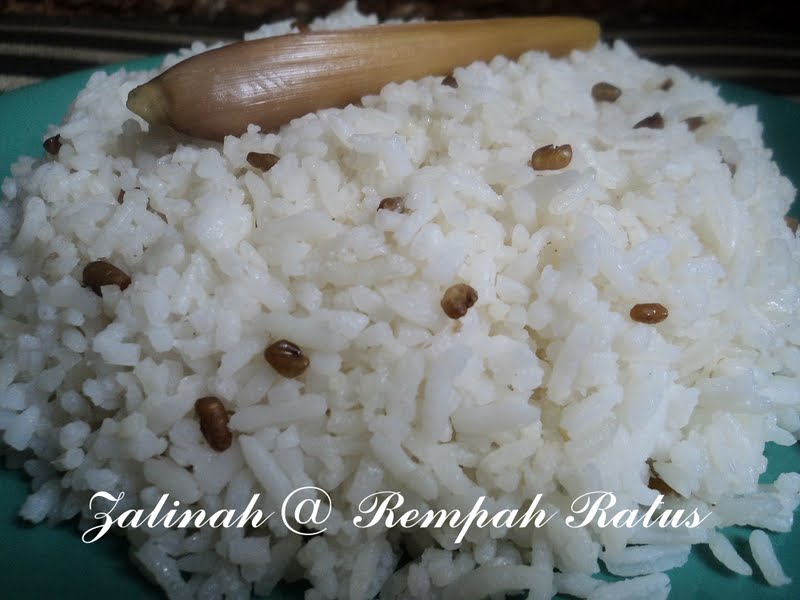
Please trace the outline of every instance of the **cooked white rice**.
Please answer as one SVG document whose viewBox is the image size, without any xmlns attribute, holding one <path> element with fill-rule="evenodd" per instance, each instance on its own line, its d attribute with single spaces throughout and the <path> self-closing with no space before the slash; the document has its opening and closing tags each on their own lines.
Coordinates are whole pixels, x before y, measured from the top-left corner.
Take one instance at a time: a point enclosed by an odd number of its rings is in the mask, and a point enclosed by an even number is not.
<svg viewBox="0 0 800 600">
<path fill-rule="evenodd" d="M 791 578 L 787 577 L 784 572 L 780 563 L 777 558 L 771 543 L 766 533 L 762 530 L 755 529 L 751 533 L 749 539 L 750 548 L 754 559 L 765 579 L 771 585 L 778 586 L 786 585 L 791 583 Z"/>
<path fill-rule="evenodd" d="M 732 571 L 742 575 L 748 576 L 752 575 L 752 569 L 748 563 L 738 554 L 732 544 L 725 535 L 718 531 L 714 531 L 710 533 L 708 544 L 710 549 L 714 556 L 727 568 Z"/>
<path fill-rule="evenodd" d="M 748 570 L 714 530 L 736 523 L 789 532 L 800 489 L 800 474 L 784 474 L 774 484 L 760 485 L 766 443 L 795 444 L 800 424 L 800 246 L 782 220 L 795 193 L 763 145 L 756 110 L 725 104 L 711 84 L 637 58 L 623 42 L 555 60 L 536 52 L 455 70 L 456 90 L 435 77 L 390 86 L 356 106 L 310 114 L 269 135 L 253 129 L 216 145 L 151 134 L 125 107 L 126 94 L 155 72 L 95 73 L 58 128 L 64 144 L 56 160 L 20 159 L 3 188 L 0 222 L 12 224 L 0 258 L 0 433 L 11 464 L 26 467 L 35 487 L 20 513 L 31 522 L 81 517 L 83 527 L 96 525 L 87 501 L 97 490 L 126 496 L 116 509 L 152 508 L 164 492 L 193 508 L 242 510 L 256 493 L 269 513 L 295 488 L 314 485 L 330 493 L 333 506 L 325 534 L 303 540 L 274 518 L 260 529 L 126 529 L 137 561 L 173 598 L 239 598 L 268 593 L 285 576 L 309 579 L 308 599 L 429 598 L 474 598 L 532 587 L 531 598 L 549 598 L 558 591 L 589 598 L 666 598 L 670 580 L 659 572 L 684 564 L 692 544 L 709 543 L 719 560 L 741 574 Z M 620 509 L 651 505 L 658 493 L 647 486 L 651 470 L 680 495 L 666 499 L 668 507 L 714 513 L 697 529 L 567 527 L 559 517 L 540 529 L 470 529 L 459 546 L 453 528 L 406 531 L 353 527 L 359 501 L 379 490 L 401 491 L 409 509 L 468 509 L 484 494 L 488 511 L 525 507 L 538 492 L 547 511 L 568 514 L 571 501 L 587 491 L 612 490 Z M 207 395 L 218 395 L 233 414 L 234 444 L 222 453 L 211 451 L 200 432 L 192 404 Z M 297 380 L 282 378 L 263 361 L 265 345 L 282 337 L 294 341 L 310 356 L 310 368 Z M 102 299 L 80 285 L 82 268 L 103 256 L 133 277 L 128 290 L 104 287 Z M 534 148 L 569 143 L 575 154 L 568 169 L 540 175 L 527 165 Z M 444 289 L 461 281 L 476 288 L 479 301 L 456 323 L 439 306 Z M 765 534 L 751 537 L 754 557 L 770 584 L 786 582 Z M 667 320 L 655 326 L 633 322 L 628 311 L 641 302 L 659 302 L 670 310 Z M 330 28 L 375 23 L 350 6 L 311 27 Z M 603 80 L 624 90 L 615 104 L 594 102 L 589 89 Z M 276 153 L 281 159 L 268 173 L 251 168 L 244 158 L 251 151 Z M 375 211 L 382 197 L 403 196 L 408 212 Z M 633 578 L 609 585 L 594 578 L 603 561 L 610 572 Z M 663 130 L 632 127 L 655 111 L 665 116 Z M 259 29 L 257 37 L 288 32 L 289 21 Z M 690 133 L 683 120 L 700 114 L 707 124 Z M 165 64 L 206 48 L 198 44 Z M 404 551 L 413 559 L 397 571 Z"/>
</svg>

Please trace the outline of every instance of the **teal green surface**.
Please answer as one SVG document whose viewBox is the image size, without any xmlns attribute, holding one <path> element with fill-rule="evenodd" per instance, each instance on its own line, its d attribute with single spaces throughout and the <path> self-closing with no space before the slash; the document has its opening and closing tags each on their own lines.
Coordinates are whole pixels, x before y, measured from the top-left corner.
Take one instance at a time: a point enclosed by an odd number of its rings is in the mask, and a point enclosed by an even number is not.
<svg viewBox="0 0 800 600">
<path fill-rule="evenodd" d="M 141 576 L 129 560 L 125 543 L 120 539 L 109 536 L 90 546 L 82 542 L 74 522 L 53 527 L 46 525 L 28 526 L 15 517 L 31 487 L 24 473 L 0 468 L 0 597 L 18 600 L 160 600 L 164 595 Z M 684 600 L 715 600 L 723 598 L 742 600 L 800 600 L 800 527 L 796 523 L 792 533 L 770 536 L 785 570 L 794 580 L 790 586 L 769 588 L 758 573 L 750 579 L 727 572 L 717 564 L 706 548 L 695 548 L 686 566 L 672 572 L 672 598 Z M 12 162 L 22 154 L 41 156 L 42 138 L 48 125 L 59 123 L 73 99 L 89 77 L 89 72 L 81 72 L 0 95 L 0 178 L 9 175 Z M 796 188 L 800 186 L 800 105 L 745 88 L 726 84 L 720 87 L 725 99 L 741 104 L 756 104 L 765 129 L 765 138 L 783 172 L 791 178 Z M 769 468 L 762 481 L 771 482 L 780 472 L 800 470 L 800 446 L 785 448 L 770 444 L 767 449 Z M 746 542 L 747 528 L 730 528 L 728 532 L 741 554 L 752 563 Z M 302 592 L 293 587 L 272 595 L 269 600 L 293 600 L 302 598 Z M 161 60 L 155 57 L 124 65 L 130 70 L 155 67 Z M 800 204 L 796 200 L 789 214 L 800 218 Z"/>
</svg>

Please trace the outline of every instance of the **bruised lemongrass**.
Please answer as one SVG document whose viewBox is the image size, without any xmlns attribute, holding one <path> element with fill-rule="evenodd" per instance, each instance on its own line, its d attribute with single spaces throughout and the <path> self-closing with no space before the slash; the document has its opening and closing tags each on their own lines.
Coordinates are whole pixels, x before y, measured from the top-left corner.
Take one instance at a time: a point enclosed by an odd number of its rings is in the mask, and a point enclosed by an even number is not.
<svg viewBox="0 0 800 600">
<path fill-rule="evenodd" d="M 221 140 L 227 135 L 241 135 L 250 123 L 258 125 L 264 130 L 273 130 L 295 118 L 320 109 L 348 105 L 367 95 L 378 93 L 386 84 L 452 73 L 453 69 L 479 60 L 488 61 L 501 54 L 513 60 L 528 50 L 546 51 L 553 56 L 564 56 L 576 49 L 590 49 L 598 41 L 599 25 L 591 20 L 568 17 L 528 17 L 524 18 L 391 24 L 336 31 L 311 31 L 237 43 L 205 52 L 182 61 L 149 82 L 130 91 L 127 107 L 152 125 L 167 125 L 180 132 L 205 139 Z"/>
</svg>

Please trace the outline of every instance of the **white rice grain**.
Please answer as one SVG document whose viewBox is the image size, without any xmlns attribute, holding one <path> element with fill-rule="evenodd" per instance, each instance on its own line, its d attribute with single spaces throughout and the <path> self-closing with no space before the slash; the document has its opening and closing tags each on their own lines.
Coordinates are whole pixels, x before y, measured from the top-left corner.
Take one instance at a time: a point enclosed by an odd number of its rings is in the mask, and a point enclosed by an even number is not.
<svg viewBox="0 0 800 600">
<path fill-rule="evenodd" d="M 749 543 L 752 554 L 756 564 L 769 584 L 773 586 L 778 586 L 787 585 L 792 582 L 791 578 L 786 576 L 781 565 L 776 556 L 772 544 L 767 535 L 763 530 L 756 529 L 751 534 L 749 538 Z"/>
<path fill-rule="evenodd" d="M 752 569 L 741 557 L 736 551 L 732 544 L 724 534 L 718 531 L 713 531 L 710 535 L 708 543 L 710 549 L 714 556 L 727 568 L 736 573 L 747 576 L 752 575 Z"/>
<path fill-rule="evenodd" d="M 662 573 L 656 573 L 613 583 L 604 584 L 594 589 L 587 598 L 592 600 L 666 600 L 670 591 L 670 584 L 668 576 Z"/>
<path fill-rule="evenodd" d="M 496 567 L 482 566 L 461 577 L 453 584 L 446 588 L 442 596 L 443 600 L 481 600 L 486 597 L 494 594 L 515 592 L 530 588 L 536 583 L 536 574 L 529 566 L 521 565 Z"/>
</svg>

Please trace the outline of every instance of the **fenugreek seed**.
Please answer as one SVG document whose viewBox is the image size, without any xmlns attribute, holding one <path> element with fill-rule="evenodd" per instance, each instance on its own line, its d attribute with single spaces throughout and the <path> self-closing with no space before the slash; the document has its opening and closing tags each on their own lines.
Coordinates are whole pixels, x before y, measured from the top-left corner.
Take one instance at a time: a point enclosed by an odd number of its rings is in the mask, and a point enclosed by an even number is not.
<svg viewBox="0 0 800 600">
<path fill-rule="evenodd" d="M 668 309 L 659 303 L 643 303 L 634 305 L 630 311 L 630 316 L 632 320 L 642 323 L 649 324 L 656 324 L 665 320 L 668 316 Z"/>
<path fill-rule="evenodd" d="M 309 359 L 297 345 L 287 340 L 283 339 L 270 345 L 265 351 L 264 355 L 267 362 L 282 376 L 288 378 L 294 378 L 299 376 L 307 369 L 310 363 Z"/>
<path fill-rule="evenodd" d="M 246 157 L 247 162 L 252 166 L 265 172 L 270 170 L 280 159 L 280 157 L 270 153 L 249 152 Z"/>
<path fill-rule="evenodd" d="M 671 487 L 658 476 L 653 475 L 649 478 L 648 487 L 651 489 L 656 491 L 665 496 L 670 495 L 674 495 L 677 493 Z"/>
<path fill-rule="evenodd" d="M 84 268 L 82 276 L 83 284 L 93 290 L 97 295 L 102 297 L 101 287 L 109 285 L 116 285 L 123 291 L 131 284 L 131 280 L 130 276 L 112 264 L 104 260 L 98 260 L 88 263 Z"/>
<path fill-rule="evenodd" d="M 445 292 L 440 303 L 445 314 L 452 319 L 458 319 L 464 316 L 479 298 L 476 290 L 467 284 L 460 283 L 449 287 Z"/>
<path fill-rule="evenodd" d="M 402 197 L 389 197 L 381 200 L 378 206 L 378 210 L 388 210 L 394 212 L 402 213 L 405 212 L 405 208 L 404 201 Z"/>
<path fill-rule="evenodd" d="M 634 124 L 634 129 L 641 128 L 660 129 L 664 129 L 664 120 L 662 116 L 659 112 L 654 113 L 654 114 L 644 118 L 635 125 Z"/>
<path fill-rule="evenodd" d="M 297 29 L 299 33 L 307 33 L 311 31 L 309 24 L 306 22 L 298 19 L 292 22 L 291 26 Z"/>
<path fill-rule="evenodd" d="M 442 85 L 447 86 L 454 88 L 458 88 L 458 83 L 456 79 L 451 75 L 447 75 L 442 81 Z"/>
<path fill-rule="evenodd" d="M 600 102 L 606 102 L 613 103 L 620 97 L 622 93 L 621 89 L 607 82 L 599 82 L 592 87 L 591 94 L 594 100 Z"/>
<path fill-rule="evenodd" d="M 60 134 L 58 134 L 49 138 L 48 138 L 43 142 L 43 146 L 46 152 L 51 155 L 57 155 L 62 145 Z"/>
<path fill-rule="evenodd" d="M 668 78 L 661 84 L 660 89 L 664 91 L 668 91 L 673 87 L 674 83 L 674 81 L 670 78 Z"/>
<path fill-rule="evenodd" d="M 690 131 L 695 131 L 706 123 L 704 117 L 700 116 L 695 116 L 687 118 L 683 121 L 687 126 Z"/>
<path fill-rule="evenodd" d="M 572 157 L 572 150 L 569 144 L 559 146 L 551 145 L 541 147 L 534 151 L 529 164 L 535 170 L 556 170 L 565 168 L 570 164 Z"/>
<path fill-rule="evenodd" d="M 228 427 L 229 417 L 227 412 L 223 404 L 219 398 L 215 397 L 205 397 L 198 399 L 195 403 L 195 411 L 199 419 L 201 433 L 212 449 L 221 452 L 229 448 L 232 442 L 232 434 Z"/>
<path fill-rule="evenodd" d="M 784 218 L 787 225 L 792 232 L 796 234 L 798 229 L 798 219 L 789 216 L 785 216 Z"/>
</svg>

